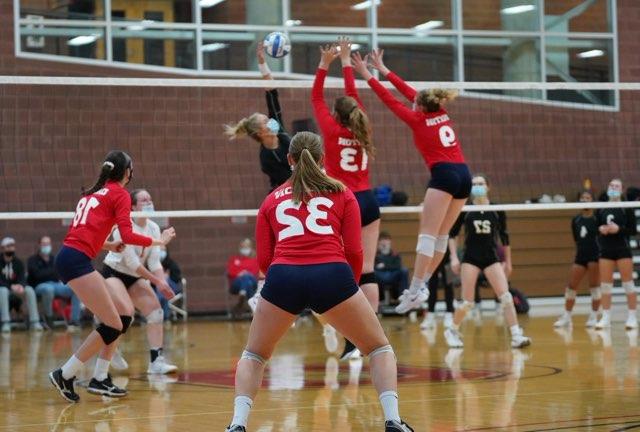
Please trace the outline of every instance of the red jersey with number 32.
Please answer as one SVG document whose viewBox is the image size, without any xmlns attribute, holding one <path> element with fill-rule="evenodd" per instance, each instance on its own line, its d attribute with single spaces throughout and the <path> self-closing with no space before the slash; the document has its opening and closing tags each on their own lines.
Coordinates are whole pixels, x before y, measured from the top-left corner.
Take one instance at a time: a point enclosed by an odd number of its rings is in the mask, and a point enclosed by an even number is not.
<svg viewBox="0 0 640 432">
<path fill-rule="evenodd" d="M 358 204 L 352 192 L 348 189 L 343 192 L 313 196 L 305 203 L 294 203 L 292 199 L 292 190 L 290 182 L 286 182 L 267 196 L 260 209 L 257 217 L 256 226 L 257 256 L 261 271 L 266 274 L 269 266 L 275 264 L 305 265 L 338 262 L 346 262 L 351 266 L 356 280 L 361 276 L 363 254 L 361 240 L 360 213 Z"/>
<path fill-rule="evenodd" d="M 91 258 L 95 258 L 101 250 L 104 243 L 112 232 L 114 225 L 118 225 L 123 243 L 147 247 L 152 245 L 152 238 L 133 233 L 130 215 L 131 209 L 131 200 L 129 192 L 117 182 L 108 182 L 102 189 L 91 195 L 85 196 L 78 202 L 75 215 L 63 244 L 69 247 L 79 250 Z"/>
</svg>

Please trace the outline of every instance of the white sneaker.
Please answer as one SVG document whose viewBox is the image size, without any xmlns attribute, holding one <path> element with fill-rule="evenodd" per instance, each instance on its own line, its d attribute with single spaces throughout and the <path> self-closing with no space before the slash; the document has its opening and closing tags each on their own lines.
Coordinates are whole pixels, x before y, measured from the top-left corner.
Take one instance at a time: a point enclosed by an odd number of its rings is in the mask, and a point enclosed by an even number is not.
<svg viewBox="0 0 640 432">
<path fill-rule="evenodd" d="M 425 317 L 420 325 L 420 328 L 424 330 L 437 328 L 436 327 L 435 313 L 433 313 L 427 312 L 425 316 Z"/>
<path fill-rule="evenodd" d="M 599 321 L 596 323 L 595 328 L 598 329 L 610 328 L 611 324 L 610 315 L 608 314 L 603 313 L 603 314 Z"/>
<path fill-rule="evenodd" d="M 349 356 L 349 360 L 357 360 L 355 361 L 362 359 L 363 357 L 360 351 L 356 348 L 352 353 L 350 357 Z"/>
<path fill-rule="evenodd" d="M 634 348 L 637 347 L 638 343 L 638 329 L 631 329 L 633 330 L 628 330 L 627 329 L 626 334 L 629 340 L 629 346 Z"/>
<path fill-rule="evenodd" d="M 255 294 L 254 296 L 249 299 L 248 300 L 247 302 L 252 312 L 252 314 L 255 314 L 257 307 L 258 301 L 260 297 L 260 294 Z"/>
<path fill-rule="evenodd" d="M 177 366 L 167 363 L 163 355 L 159 355 L 154 362 L 150 363 L 147 370 L 147 374 L 166 374 L 176 372 L 178 368 Z"/>
<path fill-rule="evenodd" d="M 511 347 L 514 348 L 523 348 L 530 345 L 532 340 L 528 337 L 524 336 L 522 328 L 519 328 L 518 331 L 517 331 L 512 334 L 511 341 Z"/>
<path fill-rule="evenodd" d="M 41 332 L 43 331 L 43 327 L 41 323 L 39 322 L 34 322 L 30 324 L 30 330 L 37 332 Z"/>
<path fill-rule="evenodd" d="M 594 328 L 598 321 L 597 314 L 598 316 L 597 312 L 592 311 L 589 315 L 589 316 L 585 324 L 585 326 L 588 328 Z"/>
<path fill-rule="evenodd" d="M 129 366 L 127 362 L 122 355 L 121 350 L 117 349 L 114 354 L 111 360 L 111 367 L 116 370 L 126 370 L 130 367 Z"/>
<path fill-rule="evenodd" d="M 324 339 L 325 347 L 328 353 L 334 353 L 338 348 L 338 341 L 335 329 L 330 325 L 323 325 L 323 335 Z"/>
<path fill-rule="evenodd" d="M 422 303 L 428 300 L 429 294 L 428 288 L 424 287 L 419 289 L 416 293 L 411 293 L 406 289 L 399 298 L 400 302 L 395 309 L 396 313 L 401 314 L 405 314 L 411 310 L 419 308 Z"/>
<path fill-rule="evenodd" d="M 1 332 L 4 333 L 10 333 L 11 331 L 11 324 L 8 322 L 4 322 L 3 324 L 2 322 Z"/>
<path fill-rule="evenodd" d="M 571 314 L 565 311 L 555 322 L 553 326 L 557 328 L 562 327 L 567 327 L 572 325 L 572 321 Z"/>
<path fill-rule="evenodd" d="M 630 313 L 627 320 L 625 324 L 625 329 L 629 330 L 638 328 L 638 323 L 637 316 L 634 314 Z"/>
<path fill-rule="evenodd" d="M 461 335 L 459 331 L 453 328 L 445 328 L 444 335 L 447 343 L 450 348 L 463 348 L 464 345 L 462 339 Z"/>
<path fill-rule="evenodd" d="M 453 317 L 454 319 L 453 313 L 449 312 L 446 312 L 444 316 L 443 324 L 445 328 L 449 328 L 453 326 Z"/>
</svg>

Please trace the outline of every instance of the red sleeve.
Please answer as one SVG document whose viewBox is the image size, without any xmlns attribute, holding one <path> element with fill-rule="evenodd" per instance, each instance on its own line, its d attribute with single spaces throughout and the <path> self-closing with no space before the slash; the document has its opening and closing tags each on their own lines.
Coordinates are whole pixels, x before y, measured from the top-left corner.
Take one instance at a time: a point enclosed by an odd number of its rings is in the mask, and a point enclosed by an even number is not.
<svg viewBox="0 0 640 432">
<path fill-rule="evenodd" d="M 331 113 L 329 108 L 326 103 L 324 97 L 324 82 L 327 75 L 327 71 L 318 67 L 313 85 L 311 98 L 315 117 L 322 132 L 326 136 L 330 135 L 330 128 L 336 126 L 336 122 Z"/>
<path fill-rule="evenodd" d="M 231 256 L 228 261 L 227 264 L 227 276 L 232 280 L 236 278 L 239 272 L 237 267 L 235 264 L 235 256 Z"/>
<path fill-rule="evenodd" d="M 355 83 L 355 79 L 352 66 L 344 66 L 343 69 L 343 74 L 345 90 L 346 95 L 354 98 L 357 102 L 360 108 L 364 110 L 364 107 L 359 97 Z"/>
<path fill-rule="evenodd" d="M 263 204 L 258 213 L 256 224 L 256 232 L 255 236 L 257 245 L 257 259 L 260 270 L 265 275 L 273 259 L 275 246 L 275 236 L 272 230 Z"/>
<path fill-rule="evenodd" d="M 374 78 L 372 78 L 367 82 L 377 95 L 394 113 L 398 117 L 405 122 L 410 124 L 415 120 L 415 112 L 396 99 L 379 81 Z"/>
<path fill-rule="evenodd" d="M 115 198 L 114 207 L 116 218 L 116 223 L 119 230 L 122 241 L 126 244 L 148 247 L 152 245 L 153 239 L 150 237 L 140 235 L 133 232 L 131 219 L 130 215 L 131 211 L 131 199 L 129 194 L 123 188 Z"/>
<path fill-rule="evenodd" d="M 404 95 L 409 101 L 413 103 L 415 99 L 417 92 L 414 88 L 409 85 L 401 78 L 393 72 L 390 72 L 386 77 L 398 91 Z"/>
<path fill-rule="evenodd" d="M 358 283 L 362 272 L 363 258 L 363 253 L 361 235 L 361 228 L 360 212 L 358 204 L 352 192 L 346 190 L 345 195 L 344 211 L 342 223 L 342 236 L 345 252 L 345 256 L 353 271 L 356 282 Z"/>
</svg>

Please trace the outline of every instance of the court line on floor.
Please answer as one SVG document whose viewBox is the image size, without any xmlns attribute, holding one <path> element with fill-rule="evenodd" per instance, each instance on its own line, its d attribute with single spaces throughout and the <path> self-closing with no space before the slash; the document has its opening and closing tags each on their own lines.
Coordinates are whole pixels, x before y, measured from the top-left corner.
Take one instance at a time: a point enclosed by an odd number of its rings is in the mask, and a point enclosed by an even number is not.
<svg viewBox="0 0 640 432">
<path fill-rule="evenodd" d="M 526 423 L 516 424 L 511 424 L 504 426 L 484 426 L 479 428 L 469 429 L 460 429 L 453 432 L 474 432 L 501 429 L 509 429 L 515 427 L 542 426 L 553 424 L 569 423 L 573 423 L 590 421 L 611 420 L 615 420 L 629 418 L 639 418 L 640 414 L 634 415 L 622 415 L 618 416 L 596 417 L 565 420 L 557 420 L 545 422 Z M 611 423 L 602 423 L 604 424 L 573 425 L 572 426 L 556 427 L 549 429 L 533 429 L 527 432 L 541 432 L 546 431 L 567 429 L 576 427 L 601 426 L 611 425 Z M 633 421 L 620 422 L 623 423 L 634 423 L 639 420 L 631 420 Z"/>
</svg>

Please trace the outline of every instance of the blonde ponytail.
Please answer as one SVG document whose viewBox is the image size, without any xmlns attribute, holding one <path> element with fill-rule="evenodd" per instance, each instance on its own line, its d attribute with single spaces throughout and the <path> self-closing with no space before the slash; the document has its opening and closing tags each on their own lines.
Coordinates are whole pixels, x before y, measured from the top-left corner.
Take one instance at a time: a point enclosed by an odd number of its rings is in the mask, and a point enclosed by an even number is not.
<svg viewBox="0 0 640 432">
<path fill-rule="evenodd" d="M 371 158 L 375 157 L 375 148 L 372 141 L 372 136 L 370 122 L 367 115 L 360 107 L 356 107 L 349 115 L 349 123 L 348 127 L 358 141 L 366 152 Z"/>
<path fill-rule="evenodd" d="M 234 125 L 224 124 L 224 134 L 231 140 L 244 136 L 249 136 L 259 142 L 258 133 L 262 127 L 262 118 L 264 115 L 260 113 L 255 113 L 250 116 L 242 119 Z"/>
<path fill-rule="evenodd" d="M 423 90 L 418 93 L 416 100 L 417 105 L 422 107 L 425 112 L 435 112 L 441 109 L 441 106 L 448 102 L 453 101 L 458 96 L 458 92 L 456 90 L 444 89 L 430 89 L 426 90 Z"/>
</svg>

